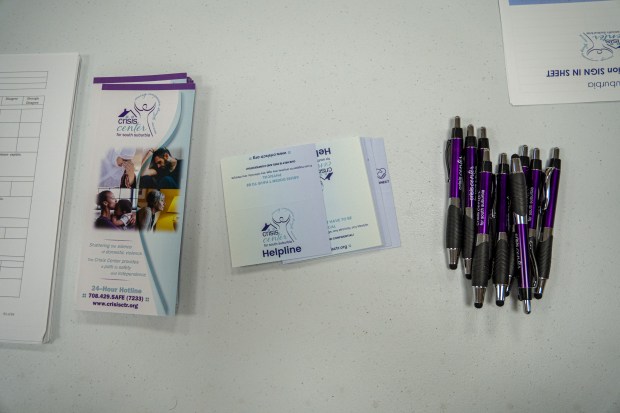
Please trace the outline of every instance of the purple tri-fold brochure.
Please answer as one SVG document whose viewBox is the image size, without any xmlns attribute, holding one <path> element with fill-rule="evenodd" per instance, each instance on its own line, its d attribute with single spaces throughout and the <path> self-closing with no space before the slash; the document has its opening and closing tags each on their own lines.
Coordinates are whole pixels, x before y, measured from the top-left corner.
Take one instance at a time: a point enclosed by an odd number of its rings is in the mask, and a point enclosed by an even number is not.
<svg viewBox="0 0 620 413">
<path fill-rule="evenodd" d="M 130 76 L 122 76 L 100 77 L 96 77 L 92 80 L 94 84 L 112 83 L 134 83 L 157 82 L 162 82 L 171 81 L 177 83 L 182 83 L 186 82 L 188 78 L 187 73 L 171 73 L 167 74 L 144 75 Z"/>
<path fill-rule="evenodd" d="M 82 237 L 78 279 L 76 287 L 76 306 L 78 310 L 118 313 L 170 316 L 175 314 L 177 308 L 179 269 L 183 228 L 195 87 L 195 83 L 186 83 L 188 78 L 186 73 L 163 75 L 104 77 L 95 78 L 92 87 L 92 128 L 86 136 L 90 152 L 88 162 L 89 168 L 83 173 L 85 200 L 81 222 Z"/>
</svg>

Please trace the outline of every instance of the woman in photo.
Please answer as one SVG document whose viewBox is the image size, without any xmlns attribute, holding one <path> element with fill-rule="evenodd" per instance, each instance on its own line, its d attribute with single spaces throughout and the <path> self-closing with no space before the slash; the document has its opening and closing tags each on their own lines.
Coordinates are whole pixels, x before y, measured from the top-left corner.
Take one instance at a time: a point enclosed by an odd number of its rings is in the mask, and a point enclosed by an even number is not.
<svg viewBox="0 0 620 413">
<path fill-rule="evenodd" d="M 147 206 L 140 209 L 137 214 L 138 229 L 141 231 L 151 231 L 155 230 L 155 226 L 157 219 L 157 213 L 163 211 L 165 207 L 165 197 L 163 193 L 158 190 L 151 190 L 146 196 Z"/>
<path fill-rule="evenodd" d="M 116 149 L 112 148 L 107 153 L 101 164 L 99 187 L 122 188 L 136 188 L 136 179 L 135 166 L 133 159 L 136 153 L 136 148 L 128 148 Z"/>
</svg>

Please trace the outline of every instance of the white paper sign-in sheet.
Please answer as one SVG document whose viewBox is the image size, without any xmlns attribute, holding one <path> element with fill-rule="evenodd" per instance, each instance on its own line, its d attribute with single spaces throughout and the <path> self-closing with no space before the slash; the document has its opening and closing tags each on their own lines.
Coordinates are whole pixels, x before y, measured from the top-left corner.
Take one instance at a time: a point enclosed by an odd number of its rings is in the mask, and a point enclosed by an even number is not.
<svg viewBox="0 0 620 413">
<path fill-rule="evenodd" d="M 0 340 L 4 341 L 41 343 L 48 340 L 48 323 L 59 232 L 59 220 L 62 209 L 63 183 L 79 60 L 78 54 L 48 54 L 44 55 L 0 55 Z"/>
<path fill-rule="evenodd" d="M 221 163 L 222 175 L 232 266 L 235 267 L 329 254 L 331 249 L 327 228 L 327 221 L 316 156 L 316 149 L 314 145 L 301 145 L 281 149 L 223 159 Z"/>
<path fill-rule="evenodd" d="M 514 105 L 615 101 L 620 100 L 620 1 L 614 0 L 499 0 L 510 101 Z"/>
</svg>

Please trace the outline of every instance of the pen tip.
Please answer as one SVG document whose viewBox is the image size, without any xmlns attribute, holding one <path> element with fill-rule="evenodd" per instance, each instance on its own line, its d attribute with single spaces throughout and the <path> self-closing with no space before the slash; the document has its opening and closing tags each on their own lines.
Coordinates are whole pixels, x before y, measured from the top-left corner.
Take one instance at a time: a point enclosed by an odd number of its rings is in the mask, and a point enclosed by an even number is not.
<svg viewBox="0 0 620 413">
<path fill-rule="evenodd" d="M 473 259 L 471 258 L 464 258 L 463 261 L 463 265 L 465 277 L 468 279 L 471 279 L 472 269 L 472 265 Z"/>
<path fill-rule="evenodd" d="M 508 164 L 508 160 L 507 155 L 506 153 L 501 153 L 500 156 L 500 163 L 503 164 Z"/>
<path fill-rule="evenodd" d="M 449 264 L 449 268 L 452 270 L 456 270 L 457 268 L 457 264 L 451 264 L 453 263 Z"/>
<path fill-rule="evenodd" d="M 455 116 L 454 121 L 454 127 L 456 128 L 460 128 L 461 124 L 460 126 L 460 118 L 459 116 Z"/>
<path fill-rule="evenodd" d="M 500 307 L 502 307 L 504 305 L 504 301 L 502 300 L 496 300 L 496 305 Z"/>
<path fill-rule="evenodd" d="M 533 294 L 536 299 L 542 299 L 542 293 L 535 293 Z"/>
<path fill-rule="evenodd" d="M 539 148 L 533 148 L 532 153 L 532 157 L 531 157 L 533 160 L 540 159 L 540 152 Z"/>
<path fill-rule="evenodd" d="M 471 124 L 470 123 L 467 127 L 467 136 L 473 136 L 474 134 L 474 126 Z"/>
<path fill-rule="evenodd" d="M 528 146 L 526 145 L 521 145 L 519 149 L 519 156 L 528 156 Z"/>
<path fill-rule="evenodd" d="M 560 155 L 560 149 L 557 147 L 553 147 L 551 151 L 551 158 L 558 159 Z"/>
<path fill-rule="evenodd" d="M 482 138 L 486 138 L 486 129 L 483 125 L 480 129 L 480 137 Z"/>
<path fill-rule="evenodd" d="M 481 303 L 475 303 L 474 306 L 479 309 L 483 307 L 483 304 Z"/>
</svg>

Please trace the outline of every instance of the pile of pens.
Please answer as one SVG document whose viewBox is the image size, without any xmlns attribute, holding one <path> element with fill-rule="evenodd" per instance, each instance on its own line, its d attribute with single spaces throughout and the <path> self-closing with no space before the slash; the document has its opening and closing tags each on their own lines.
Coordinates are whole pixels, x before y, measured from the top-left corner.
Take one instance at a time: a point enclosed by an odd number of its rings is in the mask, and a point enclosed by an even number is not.
<svg viewBox="0 0 620 413">
<path fill-rule="evenodd" d="M 507 153 L 500 154 L 498 167 L 494 175 L 485 127 L 480 128 L 480 135 L 477 140 L 472 124 L 468 126 L 465 138 L 457 115 L 445 152 L 449 181 L 449 196 L 446 231 L 446 247 L 448 251 L 449 267 L 454 270 L 458 267 L 458 257 L 462 255 L 465 276 L 472 281 L 475 308 L 482 308 L 488 282 L 492 278 L 496 294 L 496 304 L 503 307 L 506 297 L 510 296 L 512 281 L 516 279 L 518 287 L 518 299 L 522 301 L 525 313 L 531 313 L 532 294 L 539 300 L 542 296 L 550 271 L 554 221 L 560 177 L 561 164 L 558 148 L 553 148 L 547 167 L 543 170 L 539 148 L 534 148 L 529 157 L 527 145 L 519 147 L 519 154 L 512 154 L 509 164 Z"/>
</svg>

